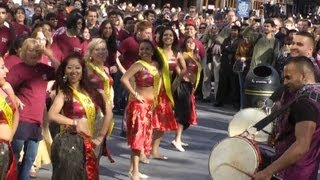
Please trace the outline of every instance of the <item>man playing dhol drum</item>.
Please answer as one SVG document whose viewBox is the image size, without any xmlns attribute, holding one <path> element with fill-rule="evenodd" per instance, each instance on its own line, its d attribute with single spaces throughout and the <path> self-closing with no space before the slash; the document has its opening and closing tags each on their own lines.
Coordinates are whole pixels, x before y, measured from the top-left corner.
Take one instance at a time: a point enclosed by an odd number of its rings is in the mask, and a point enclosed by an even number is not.
<svg viewBox="0 0 320 180">
<path fill-rule="evenodd" d="M 285 180 L 316 180 L 320 159 L 320 105 L 318 96 L 320 92 L 320 86 L 316 84 L 315 71 L 315 67 L 308 57 L 299 56 L 297 57 L 292 57 L 284 67 L 284 80 L 285 90 L 279 102 L 280 107 L 292 100 L 299 94 L 299 90 L 306 85 L 310 86 L 308 96 L 301 97 L 294 103 L 290 106 L 291 107 L 279 116 L 276 122 L 276 137 L 275 142 L 276 156 L 275 161 L 266 168 L 254 175 L 254 180 L 262 180 L 271 179 L 272 175 L 276 174 Z"/>
</svg>

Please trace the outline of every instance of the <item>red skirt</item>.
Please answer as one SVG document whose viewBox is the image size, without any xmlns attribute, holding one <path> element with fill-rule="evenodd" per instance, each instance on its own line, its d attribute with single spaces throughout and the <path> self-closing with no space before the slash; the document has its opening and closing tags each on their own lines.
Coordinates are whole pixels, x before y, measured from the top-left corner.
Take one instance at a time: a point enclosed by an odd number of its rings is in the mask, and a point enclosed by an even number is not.
<svg viewBox="0 0 320 180">
<path fill-rule="evenodd" d="M 151 121 L 153 120 L 153 108 L 152 110 L 153 102 L 151 101 L 147 101 L 143 103 L 135 99 L 132 99 L 128 104 L 126 110 L 127 133 L 127 138 L 128 144 L 131 148 L 133 150 L 139 151 L 144 150 L 145 155 L 149 155 L 151 151 L 152 137 L 152 125 Z"/>
<path fill-rule="evenodd" d="M 190 125 L 197 125 L 198 123 L 196 111 L 195 97 L 194 95 L 195 91 L 193 90 L 190 98 L 191 108 L 190 117 L 189 121 L 188 121 Z"/>
<path fill-rule="evenodd" d="M 158 96 L 158 104 L 155 109 L 155 116 L 154 121 L 156 121 L 157 126 L 153 127 L 161 131 L 172 131 L 177 129 L 178 127 L 174 113 L 172 104 L 165 91 L 164 88 L 162 88 Z"/>
<path fill-rule="evenodd" d="M 84 153 L 86 161 L 85 167 L 87 175 L 87 180 L 98 180 L 99 178 L 99 173 L 98 169 L 99 167 L 97 159 L 94 152 L 95 145 L 92 141 L 90 136 L 84 135 L 86 134 L 81 133 L 82 139 L 83 137 L 84 149 Z"/>
</svg>

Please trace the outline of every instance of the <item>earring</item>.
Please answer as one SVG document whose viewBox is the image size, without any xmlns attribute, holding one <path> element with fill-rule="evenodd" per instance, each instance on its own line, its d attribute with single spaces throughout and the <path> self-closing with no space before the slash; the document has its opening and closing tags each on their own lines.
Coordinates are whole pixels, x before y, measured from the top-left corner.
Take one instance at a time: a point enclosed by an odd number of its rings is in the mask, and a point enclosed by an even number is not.
<svg viewBox="0 0 320 180">
<path fill-rule="evenodd" d="M 63 82 L 66 83 L 67 81 L 67 76 L 65 74 L 63 77 Z"/>
</svg>

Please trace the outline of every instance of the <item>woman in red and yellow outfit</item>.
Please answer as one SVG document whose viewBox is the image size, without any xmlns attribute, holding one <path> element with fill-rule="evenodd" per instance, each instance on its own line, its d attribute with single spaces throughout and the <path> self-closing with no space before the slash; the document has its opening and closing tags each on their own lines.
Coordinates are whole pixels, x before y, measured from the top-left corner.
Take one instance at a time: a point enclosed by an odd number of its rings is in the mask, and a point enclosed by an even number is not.
<svg viewBox="0 0 320 180">
<path fill-rule="evenodd" d="M 139 158 L 142 150 L 147 155 L 149 155 L 151 150 L 152 134 L 153 109 L 157 104 L 157 98 L 160 88 L 161 80 L 158 69 L 161 69 L 162 65 L 159 53 L 153 45 L 151 41 L 147 40 L 143 40 L 140 44 L 139 49 L 139 55 L 141 59 L 132 65 L 121 78 L 121 81 L 124 86 L 133 97 L 129 102 L 126 109 L 127 133 L 127 137 L 128 145 L 130 145 L 132 150 L 129 175 L 134 180 L 138 180 L 140 177 L 145 178 L 149 177 L 139 172 Z M 135 86 L 131 85 L 130 78 L 134 78 Z"/>
<path fill-rule="evenodd" d="M 13 180 L 17 179 L 17 169 L 15 160 L 13 152 L 11 146 L 11 142 L 17 128 L 19 119 L 19 112 L 17 109 L 17 105 L 15 99 L 14 91 L 9 83 L 5 81 L 6 74 L 8 70 L 5 66 L 2 57 L 0 57 L 0 133 L 0 180 L 4 180 L 6 179 Z"/>
<path fill-rule="evenodd" d="M 161 33 L 159 38 L 158 49 L 161 55 L 161 58 L 163 62 L 162 74 L 162 78 L 163 82 L 158 99 L 159 99 L 159 103 L 155 110 L 157 125 L 153 132 L 153 140 L 152 157 L 155 159 L 167 159 L 167 156 L 160 155 L 159 151 L 159 147 L 160 143 L 165 131 L 173 131 L 177 130 L 178 126 L 175 117 L 173 109 L 174 105 L 174 101 L 172 93 L 176 87 L 176 83 L 172 85 L 173 79 L 174 74 L 178 80 L 180 76 L 185 70 L 185 64 L 183 59 L 182 54 L 178 53 L 178 39 L 175 32 L 171 27 L 165 27 Z"/>
<path fill-rule="evenodd" d="M 175 109 L 175 113 L 178 124 L 175 141 L 174 139 L 173 144 L 180 152 L 186 151 L 182 146 L 182 134 L 183 130 L 187 129 L 191 125 L 197 124 L 197 120 L 195 102 L 194 92 L 197 87 L 199 83 L 201 69 L 200 60 L 199 56 L 197 55 L 195 43 L 194 39 L 191 37 L 186 37 L 186 38 L 182 46 L 183 55 L 186 65 L 187 71 L 181 80 L 174 94 L 175 102 L 176 102 Z"/>
<path fill-rule="evenodd" d="M 110 129 L 109 127 L 108 135 L 110 135 L 114 124 L 112 108 L 113 108 L 113 99 L 114 95 L 113 86 L 113 80 L 110 75 L 108 67 L 104 66 L 106 60 L 108 55 L 107 44 L 106 46 L 106 41 L 100 38 L 93 38 L 88 45 L 88 50 L 86 53 L 84 58 L 86 62 L 88 69 L 89 79 L 102 94 L 106 103 L 106 117 L 111 124 Z M 106 146 L 106 140 L 104 139 L 102 144 L 102 148 L 99 148 L 100 152 L 97 152 L 99 159 L 102 154 L 108 156 L 111 162 L 113 161 L 109 152 Z M 99 116 L 96 120 L 96 127 L 94 133 L 95 138 L 101 128 L 101 124 L 104 118 L 103 116 Z"/>
<path fill-rule="evenodd" d="M 93 135 L 98 111 L 101 111 L 104 116 L 106 112 L 106 106 L 102 95 L 90 82 L 88 77 L 86 64 L 79 55 L 70 55 L 62 62 L 57 71 L 56 82 L 56 91 L 58 92 L 50 109 L 48 114 L 50 119 L 62 125 L 63 131 L 55 137 L 52 145 L 51 160 L 52 158 L 53 172 L 52 179 L 68 179 L 91 180 L 95 180 L 99 179 L 98 166 L 98 161 L 94 152 L 96 146 L 101 144 L 107 132 L 110 121 L 105 115 L 101 130 L 95 139 Z"/>
</svg>

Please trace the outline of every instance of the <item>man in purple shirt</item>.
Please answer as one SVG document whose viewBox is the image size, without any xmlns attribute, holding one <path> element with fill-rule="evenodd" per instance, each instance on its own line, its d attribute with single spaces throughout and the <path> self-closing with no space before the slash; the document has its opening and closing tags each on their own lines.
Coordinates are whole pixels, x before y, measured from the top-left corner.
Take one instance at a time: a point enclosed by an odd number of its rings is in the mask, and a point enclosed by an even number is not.
<svg viewBox="0 0 320 180">
<path fill-rule="evenodd" d="M 299 90 L 307 87 L 308 90 L 306 95 L 299 98 L 292 104 L 291 104 L 289 109 L 281 114 L 276 120 L 275 133 L 275 144 L 276 154 L 275 161 L 263 170 L 258 172 L 254 176 L 254 180 L 263 180 L 270 179 L 275 174 L 279 176 L 284 180 L 317 180 L 320 158 L 320 100 L 319 96 L 320 92 L 320 86 L 316 84 L 315 68 L 310 59 L 304 56 L 290 57 L 284 68 L 284 82 L 285 90 L 282 95 L 282 98 L 277 102 L 277 106 L 282 107 L 299 95 Z"/>
</svg>

